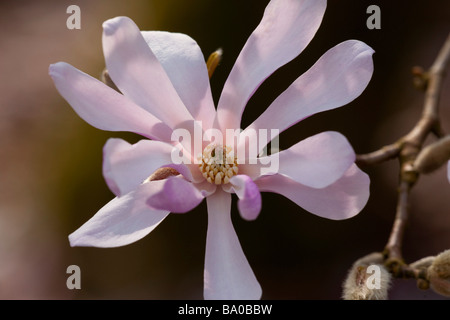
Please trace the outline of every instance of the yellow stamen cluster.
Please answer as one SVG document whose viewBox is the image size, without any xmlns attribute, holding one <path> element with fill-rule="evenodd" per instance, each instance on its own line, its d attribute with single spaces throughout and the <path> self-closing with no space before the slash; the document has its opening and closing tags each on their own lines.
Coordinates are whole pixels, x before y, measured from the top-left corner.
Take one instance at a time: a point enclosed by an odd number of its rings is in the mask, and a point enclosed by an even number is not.
<svg viewBox="0 0 450 320">
<path fill-rule="evenodd" d="M 229 183 L 229 179 L 238 173 L 237 158 L 234 156 L 232 148 L 228 146 L 222 147 L 224 146 L 213 143 L 207 146 L 199 157 L 199 168 L 206 180 L 211 183 L 219 185 L 220 184 L 225 184 Z"/>
</svg>

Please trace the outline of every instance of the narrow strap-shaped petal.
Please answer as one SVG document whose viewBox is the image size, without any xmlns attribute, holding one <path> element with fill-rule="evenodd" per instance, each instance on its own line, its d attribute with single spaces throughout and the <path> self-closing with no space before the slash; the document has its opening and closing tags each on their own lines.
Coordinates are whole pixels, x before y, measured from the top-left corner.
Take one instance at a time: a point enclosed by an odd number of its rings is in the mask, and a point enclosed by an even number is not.
<svg viewBox="0 0 450 320">
<path fill-rule="evenodd" d="M 140 186 L 131 192 L 121 197 L 117 197 L 112 200 L 102 208 L 89 220 L 73 233 L 69 235 L 70 246 L 113 247 L 124 246 L 139 240 L 148 234 L 161 223 L 170 212 L 162 210 L 154 210 L 147 206 L 145 202 L 147 197 L 152 194 L 155 190 L 159 190 L 162 182 L 158 181 L 154 181 Z"/>
<path fill-rule="evenodd" d="M 198 44 L 190 37 L 184 34 L 158 31 L 143 31 L 142 34 L 145 40 L 166 72 L 179 96 L 196 121 L 201 121 L 205 130 L 211 128 L 215 115 L 215 110 L 211 92 L 209 78 L 204 57 Z"/>
<path fill-rule="evenodd" d="M 246 42 L 226 82 L 218 104 L 217 117 L 221 129 L 232 128 L 239 128 L 242 114 L 247 102 L 262 82 L 280 67 L 299 55 L 312 39 L 320 25 L 326 8 L 326 0 L 272 0 L 266 8 L 262 20 Z"/>
<path fill-rule="evenodd" d="M 231 221 L 231 194 L 224 192 L 219 188 L 215 193 L 207 198 L 208 218 L 208 224 L 205 259 L 204 284 L 204 295 L 205 299 L 232 300 L 237 300 L 260 299 L 262 294 L 261 288 L 250 266 L 242 249 Z"/>
<path fill-rule="evenodd" d="M 346 219 L 352 217 L 360 212 L 368 202 L 370 181 L 369 177 L 354 164 L 348 170 L 344 176 L 328 187 L 320 189 L 308 187 L 297 182 L 285 176 L 277 174 L 269 176 L 265 176 L 255 181 L 261 192 L 272 192 L 280 194 L 291 200 L 304 209 L 312 213 L 325 218 L 336 220 Z"/>
<path fill-rule="evenodd" d="M 186 121 L 192 120 L 192 117 L 182 102 L 165 71 L 145 41 L 139 29 L 133 21 L 126 17 L 117 17 L 103 22 L 103 49 L 107 68 L 113 81 L 123 94 L 128 97 L 140 106 L 144 108 L 170 127 L 173 128 Z"/>
<path fill-rule="evenodd" d="M 328 51 L 306 72 L 302 75 L 269 106 L 267 110 L 250 125 L 246 130 L 252 130 L 276 128 L 280 133 L 300 121 L 316 113 L 336 108 L 345 105 L 359 96 L 367 86 L 371 78 L 373 71 L 372 49 L 364 43 L 356 40 L 349 40 L 339 44 Z"/>
<path fill-rule="evenodd" d="M 151 195 L 146 202 L 151 208 L 162 210 L 166 210 L 175 213 L 185 213 L 193 209 L 200 204 L 207 194 L 194 186 L 194 184 L 177 175 L 176 177 L 170 177 L 164 180 L 162 187 L 159 191 Z"/>
<path fill-rule="evenodd" d="M 145 110 L 141 108 L 125 97 L 98 80 L 75 68 L 69 64 L 63 62 L 59 62 L 49 66 L 49 73 L 53 80 L 56 87 L 59 92 L 81 118 L 98 129 L 110 131 L 127 131 L 137 133 L 146 137 L 166 141 L 170 141 L 171 137 L 171 130 L 158 119 Z"/>
<path fill-rule="evenodd" d="M 337 132 L 330 131 L 317 134 L 301 141 L 287 149 L 269 156 L 259 158 L 257 164 L 244 164 L 239 167 L 241 173 L 249 175 L 252 179 L 256 179 L 262 175 L 279 173 L 288 177 L 297 182 L 313 188 L 323 188 L 333 183 L 343 176 L 344 174 L 355 161 L 355 154 L 353 148 L 345 137 Z"/>
<path fill-rule="evenodd" d="M 249 176 L 243 175 L 237 175 L 230 178 L 230 183 L 239 199 L 238 204 L 238 208 L 241 215 L 245 220 L 255 220 L 258 216 L 261 210 L 262 204 L 261 195 L 257 186 Z"/>
<path fill-rule="evenodd" d="M 129 192 L 137 187 L 157 169 L 164 167 L 170 167 L 175 169 L 186 178 L 191 181 L 192 177 L 190 170 L 183 164 L 174 164 L 172 160 L 172 153 L 177 151 L 176 147 L 170 144 L 164 142 L 148 140 L 142 140 L 132 145 L 121 139 L 117 139 L 113 138 L 108 140 L 103 149 L 103 174 L 106 182 L 111 190 L 116 196 L 120 196 Z"/>
</svg>

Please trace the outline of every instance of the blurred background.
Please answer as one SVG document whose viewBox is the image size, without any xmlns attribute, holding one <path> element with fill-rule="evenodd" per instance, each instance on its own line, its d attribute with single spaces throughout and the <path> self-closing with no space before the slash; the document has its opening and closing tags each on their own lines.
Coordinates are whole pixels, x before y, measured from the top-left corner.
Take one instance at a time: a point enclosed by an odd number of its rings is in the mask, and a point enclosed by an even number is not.
<svg viewBox="0 0 450 320">
<path fill-rule="evenodd" d="M 108 137 L 120 137 L 134 143 L 140 138 L 132 134 L 103 132 L 90 126 L 78 117 L 56 90 L 48 74 L 48 64 L 64 61 L 95 77 L 99 77 L 104 66 L 101 44 L 102 22 L 116 16 L 130 16 L 142 30 L 162 30 L 185 33 L 197 41 L 206 57 L 220 46 L 224 51 L 223 60 L 210 81 L 216 103 L 229 72 L 245 41 L 258 24 L 268 1 L 148 0 L 118 1 L 21 1 L 0 1 L 0 299 L 203 299 L 203 268 L 207 219 L 205 203 L 186 215 L 171 215 L 144 239 L 125 247 L 109 249 L 89 248 L 70 248 L 67 236 L 85 222 L 113 197 L 101 176 L 102 148 Z M 280 69 L 262 85 L 250 101 L 243 118 L 243 128 L 251 122 L 285 89 L 331 47 L 347 39 L 360 39 L 375 49 L 373 78 L 361 96 L 345 107 L 313 116 L 283 133 L 280 138 L 281 147 L 285 148 L 313 134 L 328 130 L 340 131 L 348 138 L 357 153 L 370 152 L 394 141 L 410 130 L 420 116 L 424 95 L 412 86 L 411 67 L 418 65 L 429 68 L 450 30 L 450 2 L 443 0 L 418 1 L 396 0 L 330 0 L 321 27 L 308 47 L 298 58 Z M 281 196 L 263 193 L 263 209 L 257 221 L 247 222 L 239 217 L 234 199 L 232 216 L 235 228 L 247 257 L 263 289 L 263 299 L 340 299 L 342 283 L 352 262 L 373 251 L 381 251 L 386 243 L 395 213 L 398 164 L 392 161 L 374 167 L 362 168 L 371 176 L 371 196 L 365 209 L 354 218 L 343 221 L 331 221 L 312 215 Z M 450 248 L 450 187 L 445 167 L 421 178 L 411 193 L 411 217 L 404 241 L 404 257 L 408 263 Z M 396 280 L 390 294 L 390 299 L 443 299 L 431 291 L 420 291 L 412 280 Z M 446 77 L 441 98 L 442 125 L 446 131 L 450 131 L 450 77 Z M 81 30 L 66 29 L 67 6 L 77 4 L 81 10 Z M 66 287 L 67 267 L 74 264 L 81 268 L 81 290 L 70 290 Z M 366 8 L 374 3 L 381 8 L 381 30 L 368 30 Z"/>
</svg>

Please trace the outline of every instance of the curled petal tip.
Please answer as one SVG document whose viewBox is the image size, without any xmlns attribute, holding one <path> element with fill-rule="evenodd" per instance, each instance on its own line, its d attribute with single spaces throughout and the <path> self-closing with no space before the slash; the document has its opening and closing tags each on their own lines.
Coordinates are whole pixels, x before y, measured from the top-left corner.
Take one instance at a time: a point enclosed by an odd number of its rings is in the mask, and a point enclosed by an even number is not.
<svg viewBox="0 0 450 320">
<path fill-rule="evenodd" d="M 109 36 L 115 33 L 120 24 L 119 22 L 129 18 L 123 17 L 116 17 L 105 21 L 102 25 L 104 32 L 105 35 Z"/>
<path fill-rule="evenodd" d="M 71 247 L 76 247 L 78 246 L 77 241 L 78 240 L 74 239 L 73 233 L 69 235 L 68 238 L 70 246 Z"/>
<path fill-rule="evenodd" d="M 239 211 L 242 218 L 248 221 L 252 221 L 256 219 L 261 211 L 262 205 L 262 201 L 260 192 L 257 186 L 249 176 L 242 175 L 232 177 L 230 181 L 233 186 L 233 188 L 238 196 L 239 197 L 238 206 Z"/>
<path fill-rule="evenodd" d="M 55 64 L 50 64 L 49 67 L 48 72 L 49 70 L 49 74 L 51 74 L 53 69 L 54 69 L 57 63 L 53 63 Z"/>
<path fill-rule="evenodd" d="M 53 77 L 59 72 L 56 71 L 66 63 L 63 62 L 55 62 L 57 63 L 50 64 L 49 67 L 48 71 L 50 76 Z"/>
</svg>

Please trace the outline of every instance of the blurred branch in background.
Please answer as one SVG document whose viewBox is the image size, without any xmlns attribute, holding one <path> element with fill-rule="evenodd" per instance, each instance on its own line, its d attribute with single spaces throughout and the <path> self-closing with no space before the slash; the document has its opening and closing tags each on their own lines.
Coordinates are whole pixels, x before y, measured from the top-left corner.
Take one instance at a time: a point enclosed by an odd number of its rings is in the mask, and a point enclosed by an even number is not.
<svg viewBox="0 0 450 320">
<path fill-rule="evenodd" d="M 371 165 L 380 163 L 391 159 L 398 158 L 400 165 L 398 196 L 395 220 L 387 243 L 383 252 L 384 264 L 393 276 L 399 278 L 412 278 L 418 280 L 419 288 L 428 289 L 430 281 L 436 283 L 434 271 L 426 272 L 412 264 L 408 265 L 403 259 L 402 248 L 405 230 L 409 219 L 410 211 L 409 205 L 411 188 L 417 183 L 420 174 L 431 172 L 439 168 L 450 160 L 449 151 L 449 137 L 445 137 L 441 125 L 439 113 L 439 99 L 443 86 L 443 81 L 450 59 L 450 33 L 428 72 L 416 72 L 422 68 L 414 67 L 413 72 L 415 78 L 413 82 L 420 85 L 418 87 L 425 90 L 425 98 L 422 115 L 411 131 L 396 142 L 371 153 L 357 156 L 357 164 L 362 165 Z M 450 281 L 447 276 L 450 272 L 449 253 L 447 252 L 444 258 L 436 258 L 435 261 L 445 260 L 437 267 L 445 276 L 439 277 L 439 288 L 436 292 L 448 296 L 450 292 Z M 439 140 L 428 147 L 424 148 L 425 139 L 432 133 Z M 344 296 L 349 297 L 348 291 L 352 289 L 346 288 L 347 292 Z M 378 298 L 378 296 L 371 296 L 367 298 Z M 374 259 L 373 264 L 380 263 Z M 434 263 L 434 267 L 429 270 L 437 269 Z M 353 273 L 348 277 L 354 277 Z M 357 262 L 357 267 L 361 266 Z"/>
</svg>

